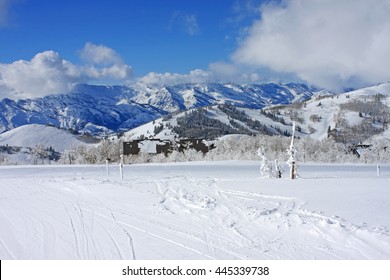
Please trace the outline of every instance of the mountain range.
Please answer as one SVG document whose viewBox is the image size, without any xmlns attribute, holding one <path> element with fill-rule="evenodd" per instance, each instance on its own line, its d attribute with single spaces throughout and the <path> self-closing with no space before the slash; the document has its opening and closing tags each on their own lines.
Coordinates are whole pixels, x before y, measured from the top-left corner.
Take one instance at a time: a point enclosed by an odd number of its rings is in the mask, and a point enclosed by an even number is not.
<svg viewBox="0 0 390 280">
<path fill-rule="evenodd" d="M 331 137 L 337 142 L 349 145 L 361 143 L 389 146 L 390 140 L 390 83 L 385 83 L 340 94 L 336 94 L 299 84 L 236 85 L 238 84 L 183 84 L 171 86 L 155 86 L 140 84 L 132 86 L 102 86 L 80 85 L 71 93 L 24 100 L 3 99 L 0 104 L 0 165 L 2 153 L 16 157 L 19 147 L 30 148 L 23 153 L 28 156 L 36 146 L 50 147 L 60 152 L 80 146 L 88 145 L 94 148 L 96 143 L 107 136 L 115 142 L 119 135 L 121 141 L 149 138 L 165 139 L 182 138 L 198 138 L 214 140 L 228 134 L 242 134 L 253 135 L 262 134 L 291 136 L 292 122 L 296 122 L 296 136 L 320 140 Z M 12 162 L 31 162 L 31 160 L 16 160 Z"/>
<path fill-rule="evenodd" d="M 42 124 L 99 136 L 121 131 L 126 131 L 162 117 L 178 112 L 196 108 L 221 104 L 228 104 L 244 108 L 257 109 L 276 104 L 287 104 L 308 99 L 322 90 L 302 84 L 295 83 L 281 84 L 272 83 L 264 84 L 240 85 L 231 83 L 193 84 L 182 84 L 167 86 L 138 83 L 130 86 L 77 85 L 70 93 L 46 96 L 42 98 L 19 100 L 3 99 L 0 103 L 0 133 L 28 124 Z"/>
<path fill-rule="evenodd" d="M 390 121 L 390 83 L 384 83 L 374 86 L 360 89 L 340 94 L 334 94 L 324 91 L 318 91 L 305 100 L 297 100 L 288 104 L 269 105 L 261 108 L 255 108 L 247 106 L 237 106 L 227 103 L 209 106 L 185 111 L 158 119 L 128 131 L 123 136 L 126 140 L 147 138 L 172 139 L 176 137 L 187 138 L 203 138 L 212 140 L 227 134 L 242 134 L 253 135 L 262 134 L 291 136 L 292 122 L 296 123 L 298 137 L 309 137 L 313 139 L 320 140 L 331 137 L 337 142 L 349 145 L 383 139 L 390 140 L 390 130 L 388 125 Z"/>
</svg>

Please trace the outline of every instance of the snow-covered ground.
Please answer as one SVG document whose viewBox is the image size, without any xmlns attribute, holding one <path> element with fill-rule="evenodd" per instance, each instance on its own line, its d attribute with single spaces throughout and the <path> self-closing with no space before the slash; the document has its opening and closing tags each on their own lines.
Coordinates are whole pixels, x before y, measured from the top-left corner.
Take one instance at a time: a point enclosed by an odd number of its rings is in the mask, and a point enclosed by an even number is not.
<svg viewBox="0 0 390 280">
<path fill-rule="evenodd" d="M 0 167 L 0 259 L 390 259 L 390 165 L 382 166 L 381 177 L 377 176 L 376 165 L 329 165 L 307 164 L 299 166 L 299 180 L 260 178 L 259 163 L 248 161 L 233 161 L 228 162 L 204 162 L 133 165 L 124 167 L 124 180 L 120 180 L 118 166 L 111 166 L 110 175 L 106 174 L 106 166 L 20 166 Z"/>
<path fill-rule="evenodd" d="M 5 145 L 23 147 L 29 147 L 33 148 L 38 145 L 43 145 L 44 148 L 50 147 L 59 152 L 63 152 L 64 150 L 83 145 L 87 145 L 86 143 L 80 140 L 77 136 L 73 135 L 67 131 L 59 129 L 55 127 L 48 126 L 37 124 L 31 124 L 18 127 L 12 130 L 0 134 L 0 145 Z"/>
</svg>

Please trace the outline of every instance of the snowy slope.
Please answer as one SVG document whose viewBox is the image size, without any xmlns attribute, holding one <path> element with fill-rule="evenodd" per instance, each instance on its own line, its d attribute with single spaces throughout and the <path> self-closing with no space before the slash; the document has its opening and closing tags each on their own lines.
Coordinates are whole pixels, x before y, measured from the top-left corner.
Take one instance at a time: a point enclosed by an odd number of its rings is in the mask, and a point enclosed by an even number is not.
<svg viewBox="0 0 390 280">
<path fill-rule="evenodd" d="M 326 92 L 319 92 L 309 99 L 304 102 L 299 102 L 289 105 L 275 105 L 266 107 L 262 109 L 252 108 L 243 108 L 239 107 L 238 110 L 244 111 L 247 117 L 266 126 L 268 131 L 272 134 L 280 134 L 291 133 L 291 125 L 294 120 L 301 130 L 296 134 L 300 137 L 310 137 L 314 139 L 321 140 L 327 138 L 329 129 L 336 129 L 341 133 L 351 133 L 347 128 L 353 129 L 364 125 L 373 126 L 382 131 L 370 134 L 365 138 L 373 136 L 371 140 L 390 139 L 390 128 L 385 123 L 378 121 L 378 117 L 390 120 L 390 83 L 386 83 L 375 86 L 337 95 L 330 94 Z M 134 129 L 125 134 L 125 139 L 133 139 L 142 136 L 166 139 L 176 135 L 172 130 L 177 124 L 177 119 L 183 116 L 186 113 L 182 113 L 174 114 L 171 118 L 159 119 Z M 248 130 L 248 133 L 260 133 L 250 127 L 244 122 L 238 120 L 222 111 L 216 105 L 206 107 L 205 116 L 219 121 L 233 128 L 235 127 L 229 122 L 233 120 L 241 126 Z M 363 114 L 357 108 L 367 105 L 372 107 L 373 101 L 380 94 L 382 110 L 375 118 L 375 112 L 371 111 L 372 108 L 362 108 Z M 156 135 L 154 132 L 155 127 L 163 125 L 164 129 Z M 358 142 L 362 135 L 358 132 L 351 136 L 352 140 L 356 138 Z M 372 125 L 374 119 L 376 119 L 376 124 Z M 272 117 L 266 114 L 274 115 Z"/>
<path fill-rule="evenodd" d="M 46 148 L 51 147 L 58 152 L 62 152 L 67 149 L 86 144 L 86 143 L 82 141 L 76 136 L 71 134 L 67 131 L 63 130 L 53 127 L 42 125 L 35 124 L 31 125 L 27 125 L 19 127 L 7 132 L 0 134 L 0 145 L 6 145 L 20 147 L 29 147 L 33 148 L 38 145 L 42 145 Z"/>
<path fill-rule="evenodd" d="M 350 127 L 361 125 L 370 121 L 369 115 L 359 116 L 359 111 L 346 109 L 345 105 L 355 101 L 362 102 L 371 101 L 376 94 L 383 94 L 382 100 L 384 104 L 390 105 L 390 82 L 338 95 L 335 95 L 299 84 L 273 84 L 251 85 L 223 84 L 184 84 L 165 86 L 138 84 L 130 86 L 98 86 L 80 85 L 76 87 L 73 93 L 42 98 L 33 100 L 20 100 L 16 101 L 5 99 L 0 102 L 0 131 L 8 130 L 25 124 L 34 123 L 44 124 L 49 123 L 59 127 L 76 129 L 95 135 L 106 135 L 119 131 L 131 131 L 126 134 L 125 139 L 134 139 L 142 136 L 166 139 L 172 139 L 176 134 L 171 131 L 177 124 L 177 118 L 182 117 L 184 113 L 199 107 L 207 108 L 207 117 L 217 120 L 231 128 L 236 129 L 230 122 L 232 120 L 249 134 L 264 133 L 250 127 L 244 122 L 226 114 L 217 108 L 217 104 L 229 103 L 244 111 L 248 117 L 265 125 L 268 134 L 287 134 L 291 132 L 291 122 L 295 120 L 301 132 L 298 136 L 303 137 L 307 136 L 317 139 L 323 139 L 328 137 L 328 130 L 338 128 L 338 133 L 343 133 L 343 128 L 339 129 L 342 119 Z M 373 133 L 375 139 L 389 139 L 390 131 L 388 126 L 378 123 L 376 128 L 385 130 L 379 133 Z M 164 129 L 155 134 L 155 127 L 164 124 Z M 278 119 L 272 118 L 266 114 L 274 114 Z M 244 133 L 236 130 L 232 133 Z M 357 143 L 362 140 L 356 137 Z M 287 105 L 292 102 L 298 102 L 291 105 Z M 172 119 L 166 116 L 172 114 Z"/>
<path fill-rule="evenodd" d="M 120 181 L 117 166 L 111 166 L 110 175 L 106 175 L 105 166 L 52 166 L 0 167 L 0 259 L 222 259 L 390 259 L 390 206 L 388 202 L 389 194 L 390 166 L 382 166 L 382 177 L 377 177 L 375 165 L 302 165 L 299 170 L 302 179 L 261 179 L 259 171 L 259 162 L 233 162 L 137 165 L 125 166 L 124 179 Z"/>
<path fill-rule="evenodd" d="M 314 139 L 320 140 L 328 137 L 328 128 L 341 127 L 340 131 L 343 132 L 341 122 L 345 119 L 345 125 L 351 127 L 360 125 L 370 117 L 370 115 L 360 116 L 358 110 L 350 108 L 355 103 L 368 103 L 373 101 L 376 95 L 382 95 L 381 102 L 386 106 L 390 106 L 390 83 L 385 83 L 379 85 L 361 89 L 337 95 L 330 95 L 325 92 L 320 92 L 307 101 L 286 106 L 271 106 L 263 110 L 268 113 L 274 113 L 278 118 L 283 118 L 287 126 L 277 121 L 267 118 L 257 116 L 259 111 L 251 111 L 246 109 L 247 114 L 256 119 L 258 119 L 268 125 L 282 128 L 282 130 L 286 129 L 291 125 L 292 121 L 296 121 L 301 128 L 303 133 L 299 136 L 308 136 Z M 389 131 L 387 127 L 383 132 L 374 137 L 378 139 L 389 139 Z M 389 107 L 383 109 L 390 113 Z M 382 124 L 378 125 L 381 129 Z"/>
<path fill-rule="evenodd" d="M 180 136 L 174 132 L 174 128 L 178 126 L 177 119 L 181 118 L 193 110 L 188 111 L 175 114 L 170 118 L 161 118 L 154 121 L 130 130 L 123 135 L 123 140 L 129 140 L 143 138 L 172 139 Z M 206 117 L 212 119 L 216 120 L 225 125 L 237 130 L 237 134 L 241 133 L 230 121 L 232 120 L 246 130 L 247 134 L 261 134 L 265 132 L 250 127 L 247 123 L 228 115 L 227 113 L 222 110 L 217 106 L 210 106 L 204 109 Z M 249 119 L 258 121 L 262 124 L 267 126 L 267 134 L 276 135 L 281 134 L 286 131 L 291 134 L 291 121 L 289 121 L 285 124 L 276 123 L 272 120 L 260 113 L 261 109 L 254 109 L 238 108 L 239 111 L 243 111 Z M 162 131 L 155 133 L 155 129 L 162 125 L 163 127 Z M 305 133 L 296 132 L 298 136 L 305 136 Z M 275 131 L 276 126 L 281 131 Z"/>
<path fill-rule="evenodd" d="M 300 84 L 273 84 L 251 85 L 216 84 L 182 84 L 167 86 L 143 84 L 140 83 L 128 86 L 109 86 L 77 85 L 70 94 L 53 95 L 42 98 L 22 100 L 15 100 L 5 99 L 0 102 L 0 133 L 27 124 L 50 124 L 62 128 L 79 130 L 92 133 L 96 135 L 105 135 L 109 133 L 133 128 L 173 112 L 228 102 L 244 107 L 253 108 L 261 108 L 270 104 L 286 104 L 301 99 L 305 99 L 316 93 L 317 89 Z"/>
<path fill-rule="evenodd" d="M 344 118 L 349 126 L 355 126 L 360 124 L 364 121 L 365 117 L 359 117 L 359 112 L 341 108 L 342 105 L 349 104 L 356 102 L 364 102 L 372 101 L 373 97 L 378 94 L 382 94 L 384 97 L 383 103 L 390 106 L 390 83 L 386 83 L 379 85 L 350 92 L 336 96 L 329 96 L 325 98 L 314 98 L 305 105 L 301 110 L 306 123 L 301 125 L 308 131 L 310 126 L 315 129 L 315 132 L 311 133 L 310 137 L 317 139 L 323 139 L 327 137 L 327 133 L 328 127 L 334 128 L 337 122 L 340 118 Z M 314 114 L 322 118 L 320 122 L 309 120 Z M 384 132 L 378 137 L 383 137 L 388 139 L 388 133 Z"/>
</svg>

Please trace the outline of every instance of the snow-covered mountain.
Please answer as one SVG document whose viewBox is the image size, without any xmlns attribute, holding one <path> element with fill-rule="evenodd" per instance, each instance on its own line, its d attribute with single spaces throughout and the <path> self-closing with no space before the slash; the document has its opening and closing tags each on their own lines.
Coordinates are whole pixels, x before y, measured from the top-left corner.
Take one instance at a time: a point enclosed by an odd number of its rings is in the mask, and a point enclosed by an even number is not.
<svg viewBox="0 0 390 280">
<path fill-rule="evenodd" d="M 293 120 L 297 122 L 302 132 L 315 139 L 323 139 L 329 136 L 333 137 L 337 142 L 348 143 L 359 143 L 367 140 L 384 139 L 390 139 L 390 131 L 388 125 L 390 121 L 390 83 L 384 83 L 378 85 L 357 90 L 338 95 L 322 95 L 314 96 L 308 101 L 284 107 L 272 107 L 265 111 L 280 118 L 284 118 L 287 123 Z M 275 126 L 280 124 L 277 117 L 273 119 L 276 120 Z"/>
<path fill-rule="evenodd" d="M 369 139 L 390 139 L 390 130 L 388 126 L 390 119 L 390 82 L 375 86 L 361 89 L 342 94 L 336 95 L 325 92 L 318 92 L 309 99 L 304 101 L 286 105 L 275 105 L 266 107 L 262 109 L 254 108 L 238 108 L 234 106 L 224 105 L 209 106 L 201 110 L 197 109 L 176 114 L 172 116 L 159 119 L 131 130 L 124 135 L 124 139 L 134 139 L 146 137 L 165 139 L 171 139 L 177 137 L 213 138 L 226 134 L 251 134 L 290 135 L 292 122 L 296 121 L 298 130 L 297 135 L 301 137 L 309 137 L 320 140 L 332 136 L 337 142 L 348 143 L 359 143 Z"/>
<path fill-rule="evenodd" d="M 0 103 L 0 133 L 28 124 L 48 124 L 57 127 L 85 132 L 95 135 L 102 135 L 123 130 L 128 130 L 175 112 L 201 107 L 226 103 L 245 108 L 259 109 L 274 104 L 287 104 L 309 98 L 320 90 L 305 85 L 292 83 L 286 84 L 277 84 L 273 83 L 256 85 L 218 84 L 182 84 L 170 86 L 149 85 L 139 83 L 129 86 L 111 86 L 77 85 L 71 93 L 58 95 L 51 95 L 43 98 L 20 100 L 3 99 Z"/>
<path fill-rule="evenodd" d="M 105 135 L 120 131 L 126 131 L 124 140 L 146 137 L 162 138 L 191 137 L 214 139 L 226 134 L 250 134 L 289 135 L 291 131 L 291 122 L 296 121 L 298 130 L 297 135 L 303 137 L 307 136 L 320 140 L 332 135 L 338 142 L 349 143 L 360 143 L 370 138 L 379 139 L 383 138 L 390 139 L 388 124 L 390 120 L 390 82 L 337 95 L 299 84 L 284 84 L 241 85 L 233 84 L 182 84 L 170 86 L 154 86 L 143 84 L 137 84 L 130 86 L 102 86 L 78 85 L 72 93 L 27 100 L 13 100 L 5 99 L 0 102 L 0 131 L 4 132 L 28 124 L 49 124 L 53 126 L 95 135 Z"/>
</svg>

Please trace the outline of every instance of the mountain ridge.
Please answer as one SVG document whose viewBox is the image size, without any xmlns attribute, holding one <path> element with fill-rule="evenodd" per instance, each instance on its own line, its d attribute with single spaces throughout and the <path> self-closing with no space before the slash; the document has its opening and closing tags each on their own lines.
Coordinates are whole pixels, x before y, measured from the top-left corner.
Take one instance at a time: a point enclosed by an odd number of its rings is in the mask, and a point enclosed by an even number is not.
<svg viewBox="0 0 390 280">
<path fill-rule="evenodd" d="M 159 85 L 151 85 L 139 83 L 131 86 L 117 86 L 77 85 L 69 94 L 50 95 L 42 98 L 18 100 L 4 99 L 0 102 L 0 133 L 28 124 L 38 124 L 51 125 L 56 127 L 75 130 L 94 135 L 105 135 L 119 131 L 128 130 L 175 112 L 213 105 L 228 103 L 238 107 L 258 109 L 274 104 L 286 104 L 309 98 L 321 90 L 299 83 L 280 84 L 272 83 L 264 84 L 242 85 L 230 83 Z"/>
<path fill-rule="evenodd" d="M 124 135 L 125 140 L 148 138 L 173 139 L 177 137 L 209 138 L 212 134 L 215 139 L 226 134 L 232 134 L 231 129 L 236 134 L 245 134 L 252 135 L 261 134 L 290 136 L 292 123 L 296 121 L 297 127 L 296 136 L 301 137 L 309 137 L 320 141 L 331 136 L 337 142 L 348 144 L 357 144 L 370 139 L 390 139 L 390 130 L 388 126 L 390 122 L 390 83 L 384 83 L 374 86 L 357 90 L 350 92 L 336 95 L 325 92 L 318 92 L 305 101 L 284 105 L 280 104 L 259 109 L 247 108 L 239 108 L 227 105 L 216 105 L 205 107 L 194 112 L 195 109 L 159 119 L 128 131 Z M 217 132 L 225 129 L 226 133 Z"/>
</svg>

